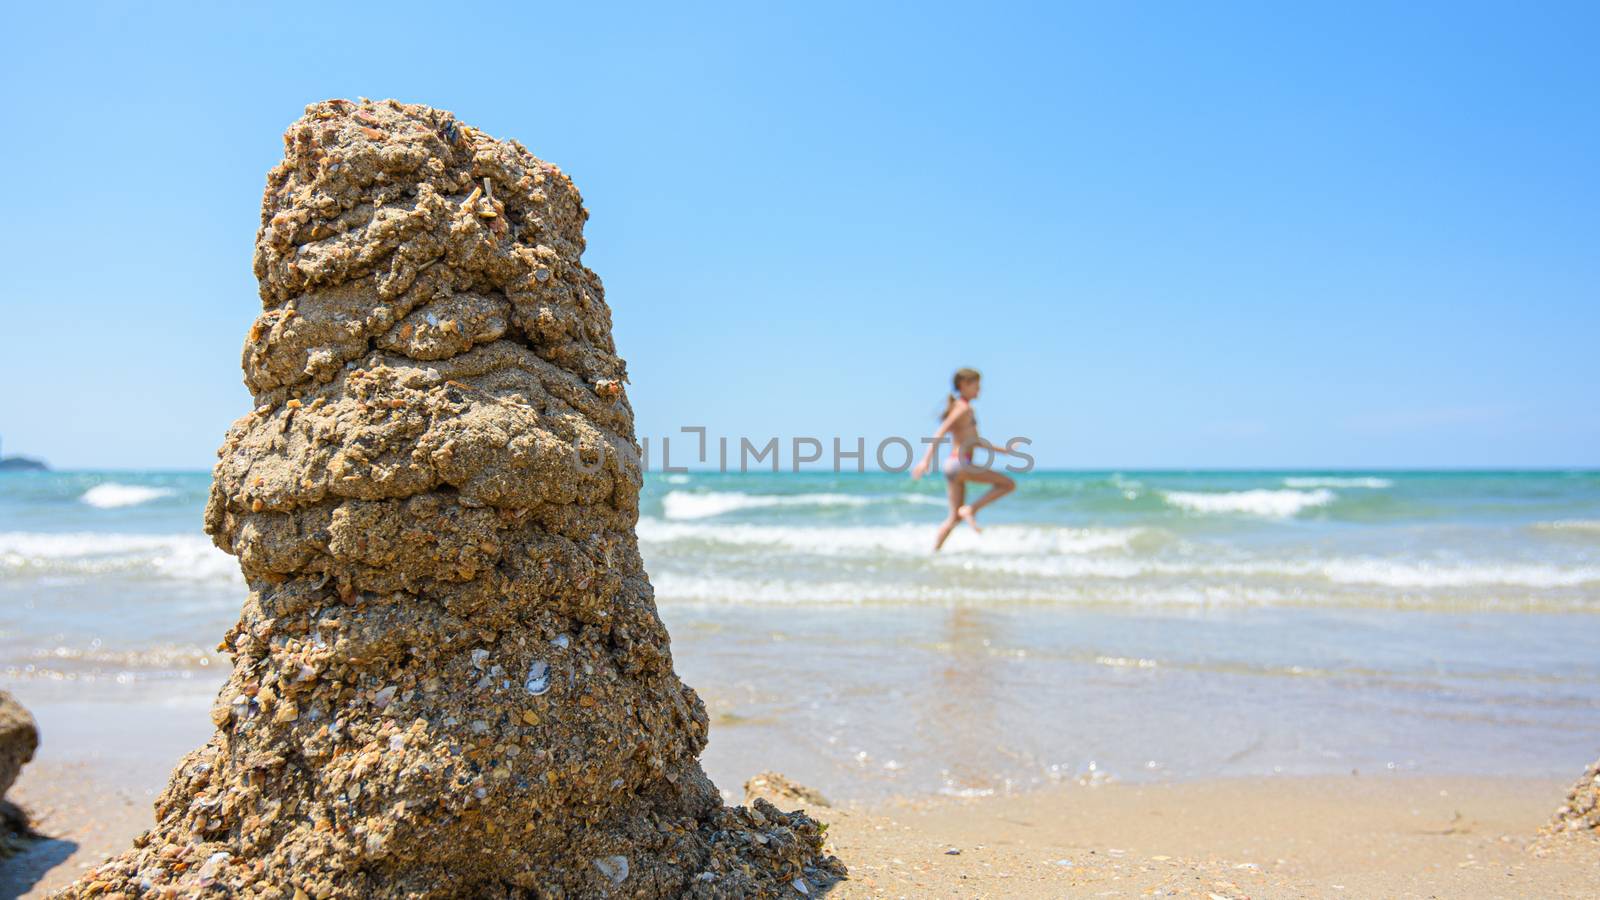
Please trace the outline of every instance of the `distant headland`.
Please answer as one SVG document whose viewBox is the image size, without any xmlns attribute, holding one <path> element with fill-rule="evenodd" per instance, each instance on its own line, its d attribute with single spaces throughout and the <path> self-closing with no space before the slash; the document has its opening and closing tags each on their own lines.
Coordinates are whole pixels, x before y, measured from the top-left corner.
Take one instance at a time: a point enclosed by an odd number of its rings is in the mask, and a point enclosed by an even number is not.
<svg viewBox="0 0 1600 900">
<path fill-rule="evenodd" d="M 0 472 L 9 471 L 46 471 L 50 468 L 45 462 L 27 457 L 14 456 L 0 458 Z"/>
<path fill-rule="evenodd" d="M 11 471 L 47 471 L 49 467 L 44 461 L 22 456 L 16 456 L 6 457 L 0 454 L 0 472 Z"/>
</svg>

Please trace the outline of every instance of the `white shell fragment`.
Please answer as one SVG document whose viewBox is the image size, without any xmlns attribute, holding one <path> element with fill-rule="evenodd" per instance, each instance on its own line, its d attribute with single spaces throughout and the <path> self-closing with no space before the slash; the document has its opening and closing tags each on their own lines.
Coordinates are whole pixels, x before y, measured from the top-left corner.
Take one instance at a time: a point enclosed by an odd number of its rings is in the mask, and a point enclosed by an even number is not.
<svg viewBox="0 0 1600 900">
<path fill-rule="evenodd" d="M 604 857 L 593 860 L 593 864 L 598 871 L 614 884 L 620 885 L 627 879 L 629 872 L 629 862 L 627 857 L 619 855 Z"/>
<path fill-rule="evenodd" d="M 530 666 L 524 685 L 527 691 L 534 696 L 538 696 L 548 692 L 550 685 L 550 670 L 548 664 L 541 660 L 535 660 Z"/>
</svg>

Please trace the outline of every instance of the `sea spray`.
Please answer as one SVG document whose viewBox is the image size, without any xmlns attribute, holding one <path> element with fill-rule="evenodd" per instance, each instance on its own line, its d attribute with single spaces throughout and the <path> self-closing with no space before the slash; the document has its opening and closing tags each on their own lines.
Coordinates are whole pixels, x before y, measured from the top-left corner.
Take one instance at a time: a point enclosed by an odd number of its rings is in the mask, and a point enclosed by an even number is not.
<svg viewBox="0 0 1600 900">
<path fill-rule="evenodd" d="M 84 492 L 80 499 L 90 506 L 102 509 L 113 509 L 138 505 L 173 495 L 172 489 L 137 485 L 131 485 L 116 483 L 104 483 L 91 488 Z"/>
</svg>

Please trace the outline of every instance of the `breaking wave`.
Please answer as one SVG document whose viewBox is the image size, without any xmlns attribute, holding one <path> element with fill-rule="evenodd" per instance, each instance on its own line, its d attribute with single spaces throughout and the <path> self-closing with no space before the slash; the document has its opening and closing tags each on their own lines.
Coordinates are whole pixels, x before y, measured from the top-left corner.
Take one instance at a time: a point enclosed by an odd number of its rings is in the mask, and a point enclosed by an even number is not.
<svg viewBox="0 0 1600 900">
<path fill-rule="evenodd" d="M 1164 500 L 1171 505 L 1189 512 L 1208 514 L 1242 514 L 1273 518 L 1290 518 L 1307 509 L 1324 506 L 1334 501 L 1337 496 L 1333 491 L 1320 488 L 1313 490 L 1280 490 L 1258 489 L 1216 493 L 1181 491 L 1169 491 L 1162 494 Z"/>
<path fill-rule="evenodd" d="M 242 580 L 235 560 L 215 547 L 204 535 L 184 534 L 149 535 L 118 533 L 56 533 L 0 532 L 0 577 L 77 575 L 82 576 L 119 575 L 182 581 L 236 582 Z"/>
<path fill-rule="evenodd" d="M 1470 588 L 1511 587 L 1548 589 L 1600 584 L 1600 567 L 1588 566 L 1567 567 L 1544 564 L 1457 564 L 1359 557 L 1301 560 L 1264 560 L 1232 562 L 1196 562 L 1154 558 L 1050 557 L 1012 557 L 960 561 L 961 569 L 1035 577 L 1126 580 L 1154 576 L 1180 579 L 1290 583 L 1311 581 L 1392 588 Z"/>
<path fill-rule="evenodd" d="M 931 549 L 933 529 L 923 524 L 834 527 L 669 522 L 643 517 L 637 525 L 641 543 L 660 545 L 687 542 L 773 549 L 825 556 L 877 556 L 887 554 L 927 558 Z M 1128 550 L 1134 540 L 1150 530 L 1138 528 L 1079 528 L 997 525 L 986 528 L 980 537 L 964 529 L 952 534 L 945 553 L 955 555 L 1076 554 Z"/>
<path fill-rule="evenodd" d="M 1532 526 L 1535 531 L 1558 535 L 1600 538 L 1600 520 L 1571 519 L 1536 523 Z"/>
<path fill-rule="evenodd" d="M 752 509 L 790 506 L 811 507 L 857 507 L 886 503 L 903 503 L 944 505 L 939 498 L 917 494 L 870 495 L 833 493 L 781 494 L 751 494 L 740 492 L 691 492 L 673 490 L 662 497 L 663 512 L 666 518 L 676 520 L 694 520 L 714 517 L 733 512 Z"/>
<path fill-rule="evenodd" d="M 172 495 L 174 491 L 170 489 L 109 482 L 91 487 L 81 495 L 80 500 L 87 505 L 102 509 L 110 509 L 134 506 Z"/>
</svg>

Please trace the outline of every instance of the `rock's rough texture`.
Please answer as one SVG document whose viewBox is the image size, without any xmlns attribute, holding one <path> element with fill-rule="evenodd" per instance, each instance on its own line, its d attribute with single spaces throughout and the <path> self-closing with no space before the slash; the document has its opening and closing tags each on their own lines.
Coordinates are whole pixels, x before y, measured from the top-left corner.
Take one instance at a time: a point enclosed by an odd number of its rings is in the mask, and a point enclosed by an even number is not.
<svg viewBox="0 0 1600 900">
<path fill-rule="evenodd" d="M 15 782 L 23 766 L 32 760 L 39 743 L 37 727 L 32 715 L 8 692 L 0 691 L 0 797 L 7 793 Z M 22 849 L 34 835 L 29 825 L 28 815 L 10 800 L 0 799 L 0 857 L 5 857 Z"/>
<path fill-rule="evenodd" d="M 0 691 L 0 797 L 7 793 L 16 780 L 24 764 L 31 761 L 39 743 L 37 727 L 32 715 L 8 692 Z"/>
<path fill-rule="evenodd" d="M 571 180 L 514 141 L 497 141 L 427 106 L 337 101 L 315 104 L 286 132 L 286 159 L 269 174 L 254 262 L 265 309 L 247 337 L 242 366 L 258 407 L 232 426 L 220 451 L 205 526 L 219 546 L 237 556 L 251 589 L 239 622 L 223 641 L 236 663 L 213 711 L 216 735 L 181 763 L 156 808 L 158 825 L 126 853 L 67 888 L 66 896 L 223 894 L 243 897 L 800 896 L 843 874 L 810 818 L 771 807 L 725 808 L 697 762 L 708 723 L 700 699 L 677 679 L 634 538 L 639 485 L 632 418 L 599 279 L 580 263 L 586 212 Z"/>
<path fill-rule="evenodd" d="M 1565 803 L 1559 810 L 1547 829 L 1548 833 L 1583 833 L 1600 834 L 1600 760 L 1596 760 L 1587 770 L 1569 792 Z"/>
<path fill-rule="evenodd" d="M 829 801 L 819 791 L 798 783 L 777 772 L 765 771 L 746 781 L 744 786 L 746 803 L 752 803 L 759 799 L 804 810 L 831 807 Z"/>
</svg>

